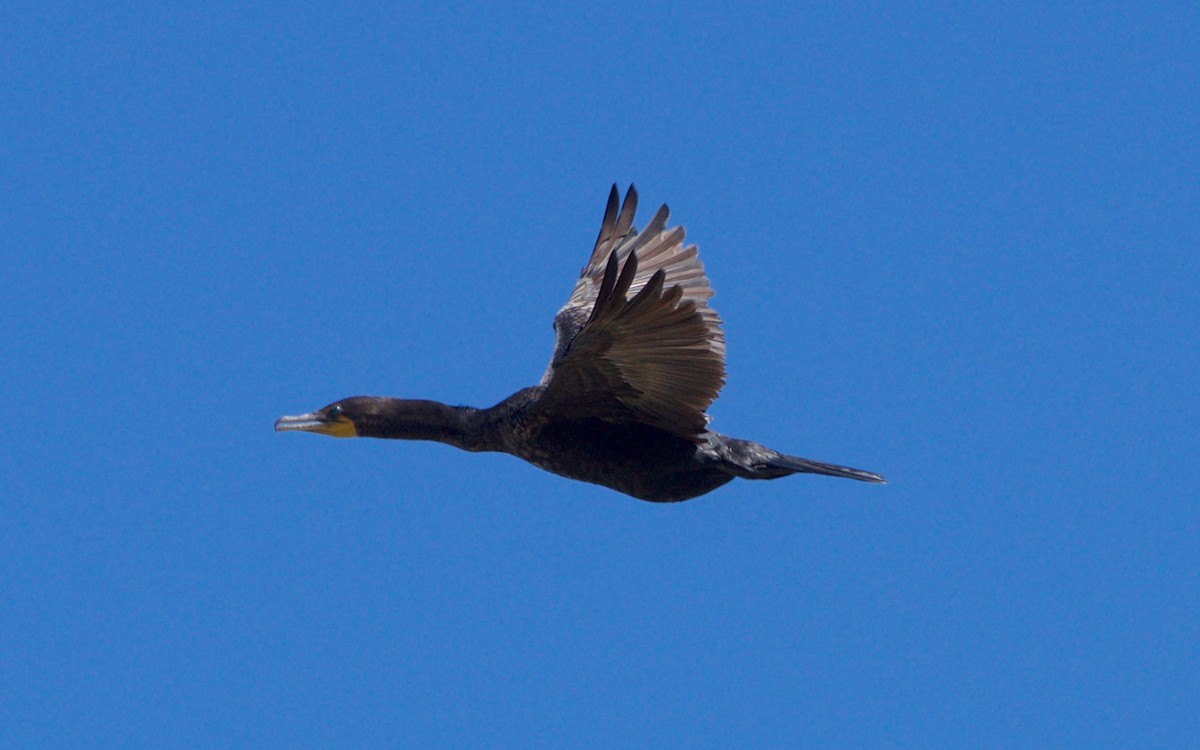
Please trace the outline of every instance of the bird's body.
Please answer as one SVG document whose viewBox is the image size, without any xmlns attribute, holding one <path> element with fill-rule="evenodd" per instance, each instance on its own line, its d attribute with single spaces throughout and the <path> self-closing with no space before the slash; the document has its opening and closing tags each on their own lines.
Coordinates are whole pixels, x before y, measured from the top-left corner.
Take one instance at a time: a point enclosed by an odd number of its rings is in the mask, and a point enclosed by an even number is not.
<svg viewBox="0 0 1200 750">
<path fill-rule="evenodd" d="M 646 501 L 680 501 L 704 494 L 736 478 L 771 479 L 795 473 L 814 473 L 882 483 L 878 474 L 784 455 L 753 442 L 726 437 L 708 430 L 706 410 L 724 382 L 724 339 L 716 313 L 706 304 L 711 291 L 694 246 L 683 247 L 683 228 L 667 229 L 665 205 L 641 234 L 632 225 L 637 193 L 631 187 L 622 205 L 614 186 L 595 249 L 568 302 L 555 318 L 556 344 L 552 361 L 539 385 L 523 389 L 491 408 L 452 407 L 436 402 L 360 396 L 344 399 L 310 414 L 280 418 L 276 430 L 302 430 L 342 436 L 435 440 L 469 451 L 503 451 L 561 476 L 602 485 Z"/>
</svg>

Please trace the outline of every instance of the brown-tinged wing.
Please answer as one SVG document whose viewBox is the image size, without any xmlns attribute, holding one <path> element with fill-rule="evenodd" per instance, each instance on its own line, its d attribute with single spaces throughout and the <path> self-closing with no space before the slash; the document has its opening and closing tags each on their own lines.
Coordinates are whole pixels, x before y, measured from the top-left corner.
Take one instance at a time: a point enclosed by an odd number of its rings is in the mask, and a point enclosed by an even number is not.
<svg viewBox="0 0 1200 750">
<path fill-rule="evenodd" d="M 568 418 L 597 417 L 618 422 L 642 422 L 688 438 L 705 431 L 706 411 L 724 383 L 724 338 L 718 317 L 706 302 L 713 295 L 694 245 L 685 247 L 683 227 L 665 228 L 669 209 L 664 205 L 640 234 L 632 225 L 638 197 L 632 185 L 622 204 L 614 185 L 595 247 L 568 301 L 555 317 L 556 343 L 554 357 L 541 382 L 545 389 L 537 407 Z"/>
</svg>

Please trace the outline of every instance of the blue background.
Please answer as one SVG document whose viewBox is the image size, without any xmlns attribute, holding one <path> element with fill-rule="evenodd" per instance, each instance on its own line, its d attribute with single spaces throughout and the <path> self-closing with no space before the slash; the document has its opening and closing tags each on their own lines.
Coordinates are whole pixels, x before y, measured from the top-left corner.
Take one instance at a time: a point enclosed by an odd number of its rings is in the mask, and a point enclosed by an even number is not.
<svg viewBox="0 0 1200 750">
<path fill-rule="evenodd" d="M 272 7 L 33 3 L 4 11 L 0 57 L 0 333 L 4 427 L 0 436 L 0 745 L 7 747 L 1195 747 L 1200 741 L 1200 525 L 1196 463 L 1200 263 L 1200 10 L 1186 4 L 693 4 L 282 4 Z M 611 182 L 640 186 L 643 221 L 664 200 L 701 249 L 729 341 L 729 383 L 712 410 L 715 429 L 800 455 L 884 472 L 887 487 L 810 476 L 730 485 L 696 501 L 659 507 L 538 471 L 509 456 L 464 454 L 442 445 L 275 435 L 271 421 L 362 392 L 487 406 L 539 378 L 552 350 L 551 321 L 591 248 Z"/>
</svg>

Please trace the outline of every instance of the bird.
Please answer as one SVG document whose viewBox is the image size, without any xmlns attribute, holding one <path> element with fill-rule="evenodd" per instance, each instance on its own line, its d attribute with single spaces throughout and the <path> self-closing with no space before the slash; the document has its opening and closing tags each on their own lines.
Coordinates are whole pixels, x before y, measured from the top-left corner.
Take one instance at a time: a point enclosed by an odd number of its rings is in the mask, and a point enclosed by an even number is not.
<svg viewBox="0 0 1200 750">
<path fill-rule="evenodd" d="M 434 401 L 367 396 L 346 397 L 311 413 L 280 417 L 274 425 L 276 431 L 302 431 L 338 437 L 364 437 L 436 441 L 472 452 L 488 451 L 511 454 L 553 474 L 606 487 L 647 502 L 677 502 L 701 496 L 735 479 L 766 480 L 804 473 L 885 484 L 885 477 L 873 472 L 787 455 L 755 442 L 711 432 L 707 412 L 725 382 L 725 340 L 719 317 L 707 302 L 713 293 L 695 245 L 685 245 L 683 226 L 667 227 L 669 209 L 664 203 L 641 232 L 633 224 L 639 195 L 632 184 L 621 201 L 616 184 L 611 188 L 597 241 L 568 299 L 554 317 L 555 343 L 551 362 L 537 385 L 522 389 L 490 408 L 453 406 Z"/>
</svg>

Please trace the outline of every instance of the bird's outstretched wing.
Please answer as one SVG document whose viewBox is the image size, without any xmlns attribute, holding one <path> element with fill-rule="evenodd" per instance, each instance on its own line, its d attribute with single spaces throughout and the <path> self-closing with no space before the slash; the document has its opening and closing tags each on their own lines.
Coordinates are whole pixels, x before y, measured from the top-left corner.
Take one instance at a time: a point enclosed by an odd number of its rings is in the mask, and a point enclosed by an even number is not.
<svg viewBox="0 0 1200 750">
<path fill-rule="evenodd" d="M 664 204 L 641 233 L 632 226 L 638 195 L 631 185 L 622 204 L 614 184 L 594 250 L 567 302 L 555 317 L 556 343 L 553 359 L 541 382 L 544 390 L 537 407 L 567 418 L 596 417 L 616 422 L 641 422 L 684 437 L 693 437 L 706 430 L 706 411 L 724 383 L 724 337 L 717 314 L 706 303 L 713 294 L 694 245 L 684 247 L 684 228 L 665 228 L 669 210 Z"/>
</svg>

